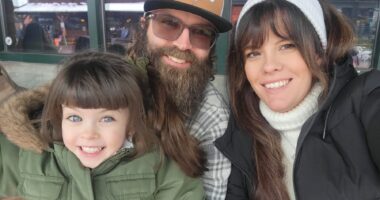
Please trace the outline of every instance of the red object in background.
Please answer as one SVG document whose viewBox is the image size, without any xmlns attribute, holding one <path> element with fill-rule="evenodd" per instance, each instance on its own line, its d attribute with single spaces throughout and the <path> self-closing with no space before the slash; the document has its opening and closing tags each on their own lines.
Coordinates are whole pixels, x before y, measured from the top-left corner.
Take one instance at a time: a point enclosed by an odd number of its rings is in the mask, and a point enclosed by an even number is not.
<svg viewBox="0 0 380 200">
<path fill-rule="evenodd" d="M 233 5 L 232 9 L 231 20 L 232 24 L 236 24 L 237 21 L 240 13 L 243 6 L 244 5 Z"/>
</svg>

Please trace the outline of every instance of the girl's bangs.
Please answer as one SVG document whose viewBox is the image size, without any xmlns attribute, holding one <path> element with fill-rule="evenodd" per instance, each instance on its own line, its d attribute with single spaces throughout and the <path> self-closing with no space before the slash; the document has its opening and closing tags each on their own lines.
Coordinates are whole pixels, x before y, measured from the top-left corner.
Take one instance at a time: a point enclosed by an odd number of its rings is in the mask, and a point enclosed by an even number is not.
<svg viewBox="0 0 380 200">
<path fill-rule="evenodd" d="M 85 108 L 103 108 L 112 110 L 121 108 L 128 107 L 128 104 L 135 95 L 130 86 L 127 86 L 128 80 L 122 80 L 117 77 L 111 77 L 106 74 L 99 73 L 95 75 L 83 74 L 65 82 L 70 84 L 65 85 L 65 90 L 61 92 L 61 97 L 60 97 L 62 104 L 78 107 Z"/>
</svg>

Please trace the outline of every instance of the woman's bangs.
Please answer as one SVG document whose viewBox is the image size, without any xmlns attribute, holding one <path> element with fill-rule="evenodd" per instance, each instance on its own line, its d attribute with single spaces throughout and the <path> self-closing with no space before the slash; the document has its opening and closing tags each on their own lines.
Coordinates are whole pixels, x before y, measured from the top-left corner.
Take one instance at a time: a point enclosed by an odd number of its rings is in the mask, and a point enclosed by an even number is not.
<svg viewBox="0 0 380 200">
<path fill-rule="evenodd" d="M 244 18 L 244 21 L 242 21 L 242 31 L 239 32 L 241 36 L 240 44 L 241 49 L 249 48 L 256 49 L 261 47 L 267 39 L 269 32 L 273 32 L 277 36 L 283 39 L 289 39 L 288 31 L 286 28 L 288 24 L 283 17 L 283 13 L 279 10 L 275 8 L 272 4 L 261 3 L 254 7 L 250 15 L 246 15 Z"/>
</svg>

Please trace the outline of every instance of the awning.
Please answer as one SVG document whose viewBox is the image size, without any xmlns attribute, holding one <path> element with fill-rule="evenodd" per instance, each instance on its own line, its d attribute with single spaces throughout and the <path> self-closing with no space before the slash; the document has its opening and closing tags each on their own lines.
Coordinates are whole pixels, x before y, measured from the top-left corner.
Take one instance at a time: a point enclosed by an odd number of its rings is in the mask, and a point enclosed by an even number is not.
<svg viewBox="0 0 380 200">
<path fill-rule="evenodd" d="M 144 2 L 138 2 L 134 3 L 105 3 L 105 10 L 108 11 L 112 11 L 121 12 L 125 11 L 132 12 L 144 12 Z"/>
<path fill-rule="evenodd" d="M 25 13 L 38 12 L 44 12 L 48 13 L 55 12 L 87 12 L 87 3 L 28 3 L 23 6 L 14 9 L 15 12 Z"/>
<path fill-rule="evenodd" d="M 63 12 L 87 12 L 88 8 L 87 7 L 87 3 L 28 3 L 24 5 L 13 10 L 17 13 L 31 13 L 36 12 L 40 13 Z M 144 2 L 138 2 L 134 3 L 105 3 L 105 11 L 126 12 L 144 12 Z"/>
</svg>

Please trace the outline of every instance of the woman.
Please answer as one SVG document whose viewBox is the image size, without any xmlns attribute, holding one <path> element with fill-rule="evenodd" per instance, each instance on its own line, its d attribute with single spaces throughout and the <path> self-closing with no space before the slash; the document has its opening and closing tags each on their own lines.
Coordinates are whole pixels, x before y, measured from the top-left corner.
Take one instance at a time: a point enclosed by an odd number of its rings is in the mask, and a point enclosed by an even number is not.
<svg viewBox="0 0 380 200">
<path fill-rule="evenodd" d="M 353 31 L 345 18 L 331 5 L 324 0 L 310 0 L 306 1 L 292 0 L 249 0 L 243 7 L 234 31 L 229 57 L 228 79 L 232 114 L 226 134 L 217 140 L 216 145 L 232 161 L 232 171 L 229 179 L 227 199 L 339 199 L 375 199 L 380 197 L 380 177 L 369 153 L 366 138 L 377 133 L 373 127 L 378 123 L 374 117 L 380 113 L 380 72 L 374 71 L 358 76 L 348 55 L 354 40 Z"/>
</svg>

